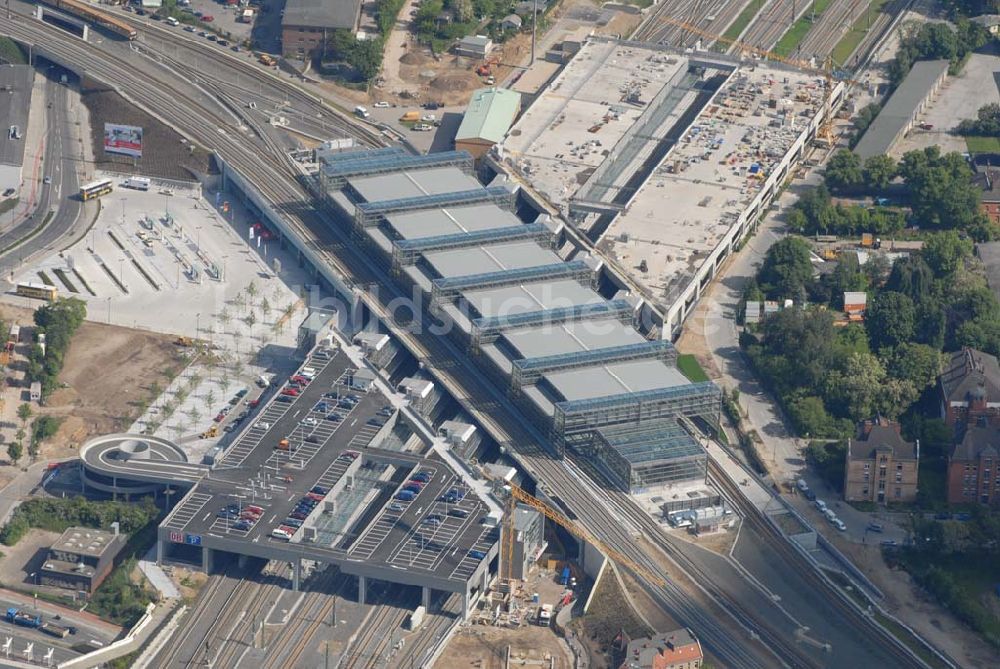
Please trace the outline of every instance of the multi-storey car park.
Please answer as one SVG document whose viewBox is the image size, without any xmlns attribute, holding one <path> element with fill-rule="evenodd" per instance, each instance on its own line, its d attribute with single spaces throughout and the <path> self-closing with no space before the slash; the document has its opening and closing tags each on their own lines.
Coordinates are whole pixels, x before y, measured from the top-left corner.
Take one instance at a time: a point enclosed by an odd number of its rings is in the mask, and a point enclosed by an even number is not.
<svg viewBox="0 0 1000 669">
<path fill-rule="evenodd" d="M 515 194 L 504 184 L 483 187 L 472 175 L 472 158 L 462 151 L 410 157 L 393 148 L 373 151 L 322 155 L 319 179 L 328 203 L 374 258 L 385 266 L 416 303 L 412 308 L 431 312 L 443 332 L 470 351 L 482 370 L 513 397 L 525 414 L 549 438 L 558 456 L 568 447 L 586 456 L 622 488 L 636 493 L 670 483 L 705 479 L 706 454 L 678 422 L 679 417 L 699 417 L 717 421 L 720 395 L 713 383 L 692 383 L 675 368 L 676 351 L 667 340 L 649 339 L 634 326 L 643 302 L 601 283 L 602 263 L 566 241 L 563 227 L 543 214 L 526 223 L 515 214 Z"/>
<path fill-rule="evenodd" d="M 595 242 L 598 250 L 654 308 L 663 322 L 662 337 L 676 338 L 681 325 L 724 260 L 754 228 L 817 133 L 828 112 L 839 108 L 845 86 L 836 82 L 827 97 L 824 78 L 773 62 L 739 60 L 713 53 L 672 51 L 668 48 L 592 37 L 522 116 L 487 161 L 491 168 L 530 184 L 539 196 Z"/>
<path fill-rule="evenodd" d="M 216 552 L 291 562 L 294 588 L 298 588 L 304 559 L 332 566 L 359 578 L 360 601 L 364 601 L 368 579 L 422 587 L 424 604 L 429 606 L 432 591 L 456 592 L 464 597 L 464 614 L 476 595 L 484 590 L 498 551 L 499 531 L 497 514 L 436 454 L 430 454 L 374 385 L 365 393 L 353 379 L 357 370 L 343 351 L 320 348 L 305 363 L 314 379 L 291 396 L 287 385 L 261 407 L 213 468 L 187 463 L 181 450 L 164 440 L 141 435 L 111 435 L 91 440 L 81 450 L 84 485 L 100 492 L 126 495 L 155 493 L 169 488 L 184 495 L 158 528 L 158 559 L 201 559 L 204 570 L 211 571 Z M 400 494 L 407 487 L 418 490 L 413 494 Z M 311 496 L 316 503 L 301 502 Z"/>
</svg>

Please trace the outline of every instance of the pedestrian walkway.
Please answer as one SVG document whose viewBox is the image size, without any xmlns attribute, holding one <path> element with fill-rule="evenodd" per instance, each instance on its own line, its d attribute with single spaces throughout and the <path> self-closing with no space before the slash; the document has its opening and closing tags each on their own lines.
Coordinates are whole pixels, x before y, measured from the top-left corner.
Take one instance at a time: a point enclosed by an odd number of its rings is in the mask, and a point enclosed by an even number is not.
<svg viewBox="0 0 1000 669">
<path fill-rule="evenodd" d="M 156 562 L 156 548 L 154 544 L 138 564 L 139 568 L 153 586 L 160 594 L 162 599 L 172 599 L 179 598 L 181 593 L 169 577 Z"/>
</svg>

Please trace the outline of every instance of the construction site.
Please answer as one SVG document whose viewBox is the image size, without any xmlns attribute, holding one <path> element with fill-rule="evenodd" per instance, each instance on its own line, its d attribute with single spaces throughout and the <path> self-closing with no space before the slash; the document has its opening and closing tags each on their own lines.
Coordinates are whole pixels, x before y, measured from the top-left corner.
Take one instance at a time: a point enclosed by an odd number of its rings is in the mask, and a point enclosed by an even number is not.
<svg viewBox="0 0 1000 669">
<path fill-rule="evenodd" d="M 828 110 L 840 107 L 845 86 L 818 73 L 771 61 L 744 61 L 731 56 L 591 37 L 563 70 L 524 113 L 491 157 L 492 168 L 530 186 L 575 228 L 596 242 L 601 255 L 626 275 L 631 287 L 662 314 L 662 337 L 676 338 L 681 324 L 726 257 L 755 226 L 822 128 Z"/>
</svg>

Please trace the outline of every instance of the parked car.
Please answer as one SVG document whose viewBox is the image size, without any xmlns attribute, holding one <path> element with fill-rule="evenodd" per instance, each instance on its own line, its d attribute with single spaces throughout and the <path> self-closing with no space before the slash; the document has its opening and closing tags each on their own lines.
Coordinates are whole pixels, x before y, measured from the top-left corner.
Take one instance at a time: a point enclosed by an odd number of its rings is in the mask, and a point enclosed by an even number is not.
<svg viewBox="0 0 1000 669">
<path fill-rule="evenodd" d="M 884 527 L 880 524 L 872 522 L 873 523 L 869 523 L 866 529 L 869 531 L 877 533 L 881 533 L 884 531 Z"/>
<path fill-rule="evenodd" d="M 374 109 L 375 108 L 390 108 L 391 106 L 390 102 L 384 101 L 378 101 L 373 104 Z"/>
<path fill-rule="evenodd" d="M 412 128 L 413 131 L 421 132 L 432 131 L 434 128 L 434 126 L 427 123 L 417 123 Z"/>
<path fill-rule="evenodd" d="M 329 488 L 324 487 L 317 485 L 311 488 L 310 492 L 326 496 L 329 492 Z"/>
<path fill-rule="evenodd" d="M 392 502 L 388 507 L 390 511 L 400 512 L 404 510 L 404 507 L 400 504 L 396 502 Z"/>
<path fill-rule="evenodd" d="M 201 20 L 207 23 L 213 22 L 214 20 L 214 16 L 210 15 L 201 15 Z"/>
<path fill-rule="evenodd" d="M 304 425 L 309 426 L 316 426 L 318 423 L 317 419 L 310 417 L 306 417 L 300 422 Z"/>
<path fill-rule="evenodd" d="M 478 550 L 470 550 L 468 554 L 471 557 L 478 560 L 482 560 L 486 557 L 486 553 L 482 551 Z"/>
<path fill-rule="evenodd" d="M 466 518 L 469 516 L 469 512 L 463 509 L 457 508 L 453 508 L 448 511 L 448 515 L 453 517 L 462 518 Z"/>
<path fill-rule="evenodd" d="M 830 523 L 840 531 L 846 531 L 847 527 L 845 523 L 839 518 L 835 518 Z"/>
</svg>

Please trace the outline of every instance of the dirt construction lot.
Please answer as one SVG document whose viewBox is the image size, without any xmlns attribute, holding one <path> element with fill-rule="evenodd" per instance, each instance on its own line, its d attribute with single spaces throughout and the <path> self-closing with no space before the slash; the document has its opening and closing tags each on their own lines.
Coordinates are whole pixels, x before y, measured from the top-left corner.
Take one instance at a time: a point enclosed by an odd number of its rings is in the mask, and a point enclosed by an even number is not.
<svg viewBox="0 0 1000 669">
<path fill-rule="evenodd" d="M 545 667 L 551 666 L 555 669 L 569 669 L 573 666 L 569 651 L 550 628 L 534 626 L 524 626 L 518 629 L 513 629 L 476 625 L 461 630 L 450 642 L 445 651 L 435 664 L 435 669 L 505 669 L 504 659 L 509 645 L 511 650 L 510 667 L 526 666 Z M 554 660 L 552 664 L 547 664 L 550 657 Z"/>
<path fill-rule="evenodd" d="M 78 446 L 92 436 L 127 429 L 141 410 L 186 364 L 186 350 L 175 346 L 172 337 L 144 331 L 88 322 L 83 324 L 74 336 L 59 379 L 66 386 L 54 392 L 43 407 L 33 407 L 36 414 L 41 413 L 62 416 L 64 420 L 56 436 L 42 447 L 40 459 L 48 459 L 72 456 Z M 5 304 L 0 306 L 0 319 L 6 323 L 19 322 L 22 326 L 22 341 L 34 336 L 31 310 Z M 7 400 L 4 404 L 5 437 L 10 440 L 18 422 L 16 415 L 22 388 L 18 387 L 17 392 L 7 391 Z M 24 357 L 20 353 L 12 363 L 10 375 L 19 386 L 23 385 Z"/>
</svg>

